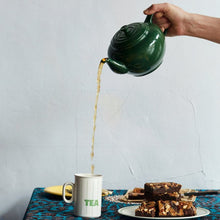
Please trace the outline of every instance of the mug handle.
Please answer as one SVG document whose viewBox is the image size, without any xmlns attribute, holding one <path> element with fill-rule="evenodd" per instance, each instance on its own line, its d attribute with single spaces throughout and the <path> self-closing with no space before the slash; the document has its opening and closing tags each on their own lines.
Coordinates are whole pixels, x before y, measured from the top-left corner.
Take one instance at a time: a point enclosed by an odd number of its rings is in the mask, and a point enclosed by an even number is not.
<svg viewBox="0 0 220 220">
<path fill-rule="evenodd" d="M 144 23 L 148 23 L 152 24 L 152 22 L 153 14 L 151 15 L 147 15 L 146 19 L 145 19 Z M 164 29 L 166 30 L 163 32 L 165 36 L 167 33 L 168 29 Z"/>
<path fill-rule="evenodd" d="M 63 200 L 67 203 L 72 203 L 74 200 L 74 193 L 75 189 L 74 191 L 75 186 L 74 183 L 70 182 L 65 182 L 67 183 L 64 183 L 62 190 L 62 194 Z M 66 190 L 66 188 L 69 184 L 71 187 L 71 198 L 69 199 L 67 199 L 65 194 Z"/>
</svg>

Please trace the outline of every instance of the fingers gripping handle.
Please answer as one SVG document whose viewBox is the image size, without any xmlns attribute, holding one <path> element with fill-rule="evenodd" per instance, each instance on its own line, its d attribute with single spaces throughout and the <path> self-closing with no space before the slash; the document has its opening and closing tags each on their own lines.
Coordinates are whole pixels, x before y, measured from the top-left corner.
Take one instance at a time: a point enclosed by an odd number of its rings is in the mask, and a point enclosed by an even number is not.
<svg viewBox="0 0 220 220">
<path fill-rule="evenodd" d="M 151 15 L 147 15 L 146 19 L 145 19 L 144 23 L 148 23 L 152 24 L 153 15 L 154 15 L 154 14 Z M 168 30 L 169 29 L 165 29 L 163 33 L 165 34 L 163 35 L 166 35 Z"/>
<path fill-rule="evenodd" d="M 67 203 L 72 203 L 74 200 L 74 184 L 72 182 L 68 182 L 63 185 L 62 194 L 63 200 Z M 69 199 L 66 198 L 66 188 L 67 186 L 71 186 L 71 198 Z"/>
</svg>

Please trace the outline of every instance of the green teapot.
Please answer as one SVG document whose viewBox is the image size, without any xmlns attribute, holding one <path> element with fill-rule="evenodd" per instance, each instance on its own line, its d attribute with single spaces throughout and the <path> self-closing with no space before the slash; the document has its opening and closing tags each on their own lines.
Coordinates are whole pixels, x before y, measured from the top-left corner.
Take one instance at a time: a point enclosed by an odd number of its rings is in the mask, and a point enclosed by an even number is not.
<svg viewBox="0 0 220 220">
<path fill-rule="evenodd" d="M 143 23 L 134 23 L 127 25 L 123 26 L 113 37 L 111 41 L 110 45 L 108 49 L 108 58 L 103 59 L 107 62 L 112 71 L 121 74 L 128 73 L 137 76 L 142 76 L 150 73 L 159 67 L 162 62 L 165 51 L 165 33 L 162 32 L 158 26 L 152 23 L 152 15 L 148 15 Z"/>
</svg>

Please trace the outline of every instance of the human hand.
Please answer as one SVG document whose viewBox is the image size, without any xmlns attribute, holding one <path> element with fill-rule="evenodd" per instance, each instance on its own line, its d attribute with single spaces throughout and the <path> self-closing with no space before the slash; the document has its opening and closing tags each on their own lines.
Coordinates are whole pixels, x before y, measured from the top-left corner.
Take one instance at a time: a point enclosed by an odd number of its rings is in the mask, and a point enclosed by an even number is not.
<svg viewBox="0 0 220 220">
<path fill-rule="evenodd" d="M 186 23 L 188 19 L 189 15 L 190 14 L 186 12 L 182 9 L 174 5 L 167 3 L 163 3 L 159 4 L 154 4 L 145 10 L 144 9 L 144 14 L 149 15 L 154 14 L 153 19 L 153 23 L 157 24 L 161 29 L 163 33 L 166 28 L 167 30 L 167 36 L 171 36 L 184 35 L 186 30 Z"/>
</svg>

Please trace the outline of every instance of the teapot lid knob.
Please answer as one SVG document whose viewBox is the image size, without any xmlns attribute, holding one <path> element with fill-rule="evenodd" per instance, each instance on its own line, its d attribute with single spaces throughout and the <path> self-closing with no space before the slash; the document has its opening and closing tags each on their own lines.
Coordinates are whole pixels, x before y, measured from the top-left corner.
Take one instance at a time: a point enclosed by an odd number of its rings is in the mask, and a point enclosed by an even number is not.
<svg viewBox="0 0 220 220">
<path fill-rule="evenodd" d="M 123 31 L 127 37 L 129 34 L 128 25 L 125 25 L 121 27 L 120 31 Z"/>
</svg>

